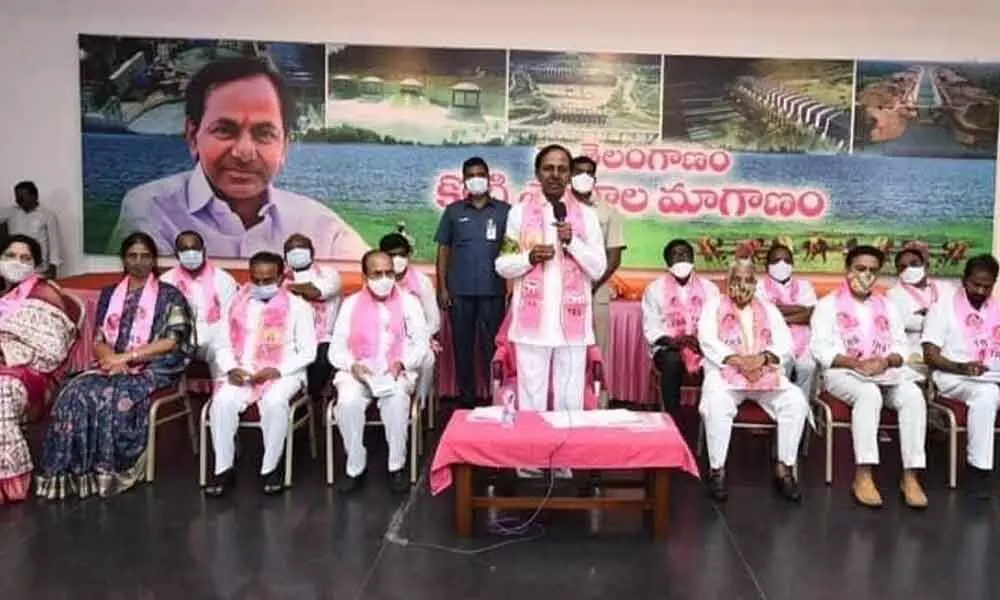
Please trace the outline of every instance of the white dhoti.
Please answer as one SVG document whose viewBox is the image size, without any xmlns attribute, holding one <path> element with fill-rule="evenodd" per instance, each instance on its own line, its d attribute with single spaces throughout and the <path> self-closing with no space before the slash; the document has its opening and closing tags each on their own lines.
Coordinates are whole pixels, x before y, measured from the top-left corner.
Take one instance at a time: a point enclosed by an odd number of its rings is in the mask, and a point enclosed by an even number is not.
<svg viewBox="0 0 1000 600">
<path fill-rule="evenodd" d="M 373 398 L 368 387 L 359 381 L 349 372 L 339 372 L 334 380 L 337 391 L 337 400 L 333 410 L 347 455 L 346 470 L 348 476 L 357 477 L 367 468 L 367 455 L 364 443 L 364 432 L 367 408 Z M 410 400 L 416 378 L 415 373 L 405 373 L 396 380 L 396 388 L 391 396 L 378 399 L 378 405 L 388 447 L 388 470 L 395 473 L 406 465 L 409 424 Z"/>
<path fill-rule="evenodd" d="M 431 392 L 431 387 L 434 382 L 434 372 L 436 361 L 436 356 L 434 352 L 428 351 L 425 355 L 423 361 L 419 367 L 417 379 L 417 392 L 420 402 L 421 410 L 425 407 L 428 398 Z"/>
<path fill-rule="evenodd" d="M 268 474 L 276 468 L 284 450 L 287 433 L 291 399 L 302 387 L 303 379 L 300 375 L 276 379 L 262 395 L 258 403 L 264 450 L 260 474 Z M 233 465 L 236 433 L 239 425 L 239 415 L 250 406 L 253 388 L 246 386 L 235 386 L 225 382 L 213 396 L 209 410 L 213 448 L 215 453 L 215 473 L 219 474 L 227 470 Z"/>
<path fill-rule="evenodd" d="M 967 422 L 967 463 L 973 467 L 983 470 L 992 470 L 994 462 L 994 433 L 996 414 L 1000 400 L 1000 387 L 994 383 L 970 381 L 954 374 L 934 372 L 934 380 L 941 396 L 961 401 L 968 405 Z"/>
<path fill-rule="evenodd" d="M 923 469 L 926 464 L 925 446 L 926 428 L 926 401 L 920 389 L 914 382 L 905 382 L 895 386 L 880 387 L 874 383 L 863 381 L 843 369 L 830 369 L 825 372 L 825 387 L 828 392 L 852 407 L 852 436 L 856 465 L 871 465 L 879 463 L 878 428 L 883 405 L 897 411 L 902 463 L 904 469 Z"/>
<path fill-rule="evenodd" d="M 220 337 L 223 333 L 223 329 L 221 325 L 221 321 L 211 324 L 199 320 L 196 324 L 197 345 L 195 349 L 195 358 L 208 364 L 213 379 L 222 378 L 225 374 L 221 373 L 216 362 L 214 349 L 219 342 L 226 343 Z"/>
<path fill-rule="evenodd" d="M 808 402 L 800 389 L 787 383 L 785 389 L 763 392 L 751 392 L 731 390 L 719 371 L 712 371 L 705 374 L 699 409 L 705 429 L 710 468 L 714 470 L 723 468 L 727 457 L 733 423 L 739 405 L 745 400 L 756 402 L 777 424 L 777 458 L 783 464 L 792 468 L 797 462 L 799 444 L 809 412 Z"/>
<path fill-rule="evenodd" d="M 582 410 L 585 390 L 587 348 L 583 346 L 570 346 L 554 347 L 523 344 L 514 344 L 516 357 L 517 381 L 517 399 L 519 409 L 529 411 L 547 411 L 550 380 L 552 384 L 554 410 Z"/>
</svg>

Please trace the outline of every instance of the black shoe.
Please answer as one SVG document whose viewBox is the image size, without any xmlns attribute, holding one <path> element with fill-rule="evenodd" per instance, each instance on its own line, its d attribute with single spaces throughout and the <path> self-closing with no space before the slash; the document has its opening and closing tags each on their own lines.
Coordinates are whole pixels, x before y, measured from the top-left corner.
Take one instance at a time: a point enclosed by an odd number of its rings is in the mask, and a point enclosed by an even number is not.
<svg viewBox="0 0 1000 600">
<path fill-rule="evenodd" d="M 980 499 L 985 500 L 991 499 L 993 495 L 992 482 L 992 471 L 979 469 L 967 464 L 965 482 L 964 486 L 970 496 Z"/>
<path fill-rule="evenodd" d="M 367 471 L 363 471 L 359 475 L 354 477 L 346 476 L 338 485 L 338 492 L 341 494 L 352 494 L 362 489 L 364 486 Z"/>
<path fill-rule="evenodd" d="M 232 467 L 219 474 L 213 475 L 211 479 L 202 491 L 206 497 L 220 498 L 224 496 L 235 486 L 235 468 Z"/>
<path fill-rule="evenodd" d="M 801 501 L 802 497 L 796 480 L 791 473 L 786 472 L 783 476 L 774 478 L 774 485 L 777 492 L 787 501 L 796 503 Z"/>
<path fill-rule="evenodd" d="M 728 498 L 728 494 L 726 488 L 724 474 L 722 470 L 711 470 L 707 483 L 707 494 L 713 501 L 721 503 L 726 502 Z"/>
<path fill-rule="evenodd" d="M 403 494 L 409 492 L 410 484 L 405 469 L 401 469 L 389 473 L 389 485 L 390 491 L 394 494 Z"/>
<path fill-rule="evenodd" d="M 285 489 L 284 480 L 284 473 L 280 461 L 278 467 L 277 467 L 269 473 L 263 476 L 263 493 L 267 495 L 274 495 L 282 493 Z"/>
</svg>

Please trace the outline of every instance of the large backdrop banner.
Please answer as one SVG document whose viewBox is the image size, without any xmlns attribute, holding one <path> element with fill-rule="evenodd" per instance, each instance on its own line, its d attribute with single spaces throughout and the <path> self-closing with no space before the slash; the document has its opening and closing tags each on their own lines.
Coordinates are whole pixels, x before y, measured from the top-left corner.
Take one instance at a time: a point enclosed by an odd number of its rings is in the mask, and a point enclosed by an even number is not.
<svg viewBox="0 0 1000 600">
<path fill-rule="evenodd" d="M 402 229 L 414 240 L 417 260 L 432 261 L 436 226 L 444 206 L 462 199 L 461 163 L 476 155 L 490 164 L 493 197 L 513 203 L 533 190 L 532 160 L 539 146 L 556 141 L 598 162 L 596 193 L 625 216 L 625 268 L 660 268 L 664 243 L 681 236 L 696 244 L 699 268 L 718 269 L 741 247 L 754 252 L 777 240 L 794 249 L 800 271 L 841 271 L 845 249 L 864 242 L 892 251 L 912 243 L 928 249 L 938 273 L 956 274 L 969 254 L 992 251 L 1000 65 L 681 56 L 497 49 L 430 48 L 80 35 L 79 39 L 85 253 L 116 254 L 122 237 L 137 229 L 151 234 L 167 255 L 178 232 L 191 228 L 203 233 L 211 256 L 245 257 L 260 249 L 279 250 L 286 236 L 299 231 L 313 237 L 319 258 L 355 259 L 387 233 Z"/>
</svg>

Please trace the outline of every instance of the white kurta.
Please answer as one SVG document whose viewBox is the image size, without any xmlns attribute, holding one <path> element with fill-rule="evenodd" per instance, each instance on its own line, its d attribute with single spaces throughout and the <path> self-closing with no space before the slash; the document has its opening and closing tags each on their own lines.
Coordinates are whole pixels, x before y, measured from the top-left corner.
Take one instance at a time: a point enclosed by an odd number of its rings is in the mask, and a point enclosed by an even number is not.
<svg viewBox="0 0 1000 600">
<path fill-rule="evenodd" d="M 287 431 L 291 398 L 304 386 L 307 366 L 315 360 L 316 342 L 312 311 L 307 302 L 290 294 L 282 359 L 277 368 L 282 376 L 273 382 L 259 400 L 259 409 L 264 447 L 261 474 L 268 474 L 276 468 L 283 452 Z M 251 403 L 253 387 L 236 386 L 225 381 L 213 396 L 209 410 L 213 445 L 216 457 L 215 473 L 220 473 L 233 466 L 234 440 L 239 425 L 239 416 Z M 241 368 L 252 374 L 262 370 L 262 366 L 252 364 L 261 319 L 266 303 L 250 298 L 246 312 L 246 331 L 252 332 L 253 338 L 247 340 L 241 356 L 235 356 L 230 340 L 229 323 L 233 301 L 224 310 L 223 325 L 214 351 L 219 369 L 223 376 L 232 369 Z"/>
<path fill-rule="evenodd" d="M 648 285 L 642 297 L 641 304 L 643 334 L 652 352 L 655 342 L 662 337 L 668 335 L 666 327 L 666 308 L 664 304 L 665 293 L 664 288 L 666 277 L 674 277 L 668 273 L 656 279 Z M 713 282 L 705 280 L 705 304 L 719 300 L 721 294 L 718 288 Z M 690 286 L 678 286 L 678 295 L 682 302 L 686 302 L 690 294 Z M 703 304 L 703 312 L 695 316 L 696 322 L 700 319 L 705 309 Z"/>
<path fill-rule="evenodd" d="M 318 344 L 329 342 L 341 302 L 342 292 L 342 280 L 338 271 L 333 267 L 317 265 L 318 274 L 314 272 L 312 267 L 305 270 L 292 272 L 292 283 L 311 283 L 316 287 L 320 294 L 319 300 L 323 303 L 323 317 L 316 326 L 316 336 Z M 308 304 L 312 307 L 312 303 Z"/>
<path fill-rule="evenodd" d="M 962 401 L 968 405 L 967 423 L 968 429 L 967 462 L 977 469 L 992 470 L 994 461 L 994 431 L 997 408 L 1000 403 L 1000 387 L 994 383 L 970 381 L 956 374 L 939 371 L 933 371 L 934 382 L 942 396 Z M 938 301 L 929 311 L 924 325 L 922 341 L 938 347 L 945 359 L 961 363 L 973 361 L 973 355 L 967 345 L 963 328 L 956 314 L 953 291 L 939 297 Z"/>
<path fill-rule="evenodd" d="M 360 358 L 353 355 L 348 345 L 353 323 L 353 312 L 359 297 L 356 293 L 345 300 L 337 318 L 329 350 L 329 361 L 338 370 L 334 380 L 338 394 L 334 412 L 347 455 L 347 476 L 356 477 L 366 469 L 367 455 L 363 440 L 366 409 L 373 398 L 370 389 L 352 375 L 351 368 Z M 422 307 L 418 299 L 412 294 L 403 294 L 403 331 L 390 332 L 394 335 L 404 337 L 401 358 L 405 371 L 396 381 L 396 388 L 393 395 L 377 400 L 389 450 L 388 468 L 392 473 L 405 467 L 408 432 L 410 399 L 417 377 L 417 372 L 429 350 L 429 337 Z M 386 357 L 393 340 L 387 335 L 382 335 L 377 353 L 378 358 L 373 369 L 375 375 L 385 375 L 391 367 Z M 381 302 L 378 307 L 378 323 L 368 325 L 387 329 L 391 320 L 391 313 Z"/>
<path fill-rule="evenodd" d="M 900 442 L 903 467 L 909 469 L 924 468 L 926 461 L 924 444 L 926 433 L 926 402 L 920 389 L 914 382 L 903 382 L 898 385 L 880 387 L 874 383 L 862 381 L 844 369 L 830 367 L 836 357 L 846 355 L 846 349 L 836 321 L 836 291 L 819 300 L 814 310 L 811 322 L 812 336 L 810 344 L 810 351 L 824 370 L 824 384 L 827 391 L 852 407 L 852 435 L 856 464 L 879 464 L 878 429 L 883 404 L 898 412 Z M 893 304 L 886 300 L 886 308 L 892 340 L 889 352 L 906 357 L 907 342 L 901 317 Z M 863 303 L 855 300 L 856 314 L 863 331 L 872 331 L 874 320 L 869 300 Z"/>
<path fill-rule="evenodd" d="M 197 356 L 208 363 L 211 368 L 216 369 L 215 360 L 211 355 L 211 349 L 215 347 L 217 343 L 216 339 L 221 329 L 221 318 L 224 314 L 224 309 L 238 290 L 238 285 L 234 278 L 226 270 L 214 266 L 214 288 L 219 299 L 220 313 L 220 320 L 213 324 L 209 324 L 206 319 L 210 307 L 206 305 L 203 284 L 199 279 L 193 279 L 189 287 L 189 294 L 185 297 L 194 315 L 196 322 Z M 175 286 L 180 277 L 178 271 L 184 267 L 177 266 L 161 275 L 160 280 Z M 215 377 L 219 375 L 213 371 Z"/>
<path fill-rule="evenodd" d="M 816 361 L 808 351 L 801 357 L 793 357 L 785 364 L 786 375 L 791 377 L 794 371 L 797 386 L 801 389 L 806 399 L 811 401 L 813 397 L 815 376 L 817 368 Z M 814 287 L 808 279 L 794 277 L 783 283 L 771 279 L 775 285 L 782 289 L 787 298 L 793 281 L 797 282 L 799 294 L 795 300 L 795 305 L 806 307 L 814 307 L 818 301 Z M 776 303 L 776 300 L 769 295 L 763 277 L 757 283 L 757 295 L 760 299 Z"/>
<path fill-rule="evenodd" d="M 417 292 L 409 291 L 419 299 L 423 312 L 429 337 L 439 334 L 441 324 L 441 316 L 436 296 L 436 290 L 429 276 L 422 272 L 414 271 L 413 273 L 417 282 Z M 419 369 L 417 385 L 422 408 L 424 406 L 429 395 L 433 381 L 436 358 L 434 352 L 428 350 Z"/>
<path fill-rule="evenodd" d="M 922 357 L 921 337 L 925 322 L 925 316 L 916 314 L 918 310 L 930 306 L 932 295 L 931 289 L 929 285 L 923 289 L 913 288 L 923 299 L 923 306 L 907 291 L 901 283 L 898 282 L 887 291 L 887 297 L 892 303 L 903 320 L 907 341 L 907 351 L 903 356 L 907 359 L 914 355 Z M 948 283 L 941 281 L 934 281 L 940 298 L 954 293 L 954 288 Z"/>
<path fill-rule="evenodd" d="M 724 343 L 720 337 L 718 323 L 721 299 L 714 298 L 705 304 L 698 326 L 698 340 L 704 355 L 704 381 L 699 409 L 705 428 L 710 465 L 711 469 L 721 469 L 726 462 L 732 426 L 739 404 L 748 399 L 757 403 L 777 422 L 778 460 L 789 467 L 796 464 L 799 444 L 809 411 L 808 402 L 800 389 L 794 386 L 782 375 L 780 389 L 775 391 L 753 392 L 733 390 L 721 374 L 725 360 L 738 352 Z M 790 360 L 792 351 L 791 335 L 779 310 L 770 302 L 763 302 L 772 336 L 772 343 L 761 350 L 771 352 L 784 364 Z M 751 305 L 737 311 L 744 340 L 754 343 L 754 314 Z"/>
</svg>

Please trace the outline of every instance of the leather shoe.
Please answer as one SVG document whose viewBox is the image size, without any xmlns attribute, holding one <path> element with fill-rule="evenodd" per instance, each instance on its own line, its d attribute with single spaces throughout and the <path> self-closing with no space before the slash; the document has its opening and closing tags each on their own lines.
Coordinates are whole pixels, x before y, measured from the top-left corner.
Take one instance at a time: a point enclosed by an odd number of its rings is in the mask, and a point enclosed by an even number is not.
<svg viewBox="0 0 1000 600">
<path fill-rule="evenodd" d="M 853 496 L 858 503 L 869 508 L 881 508 L 883 504 L 882 498 L 870 474 L 856 476 L 851 489 Z"/>
<path fill-rule="evenodd" d="M 220 498 L 228 494 L 231 489 L 235 486 L 235 468 L 232 467 L 219 474 L 213 475 L 211 479 L 205 487 L 203 491 L 205 497 Z"/>
<path fill-rule="evenodd" d="M 992 471 L 979 469 L 968 465 L 966 470 L 966 474 L 964 486 L 970 496 L 978 499 L 987 500 L 991 499 L 993 495 L 992 482 Z"/>
<path fill-rule="evenodd" d="M 914 475 L 904 475 L 900 485 L 900 489 L 905 503 L 909 508 L 918 509 L 925 509 L 928 505 L 928 500 L 916 476 Z"/>
<path fill-rule="evenodd" d="M 284 474 L 282 466 L 278 466 L 269 473 L 263 476 L 263 485 L 262 490 L 265 495 L 274 495 L 282 493 L 285 489 L 284 480 Z"/>
<path fill-rule="evenodd" d="M 787 501 L 796 503 L 801 501 L 802 497 L 796 480 L 791 473 L 785 473 L 783 476 L 774 478 L 774 486 L 778 493 Z"/>
<path fill-rule="evenodd" d="M 390 491 L 394 494 L 403 494 L 409 491 L 410 486 L 405 469 L 401 469 L 389 473 L 389 485 Z"/>
<path fill-rule="evenodd" d="M 724 474 L 722 470 L 711 470 L 707 483 L 707 494 L 713 501 L 722 503 L 727 501 L 728 495 L 725 484 Z"/>
<path fill-rule="evenodd" d="M 352 477 L 348 476 L 339 482 L 338 487 L 338 492 L 341 494 L 352 494 L 360 490 L 364 487 L 367 471 L 362 471 L 359 475 Z"/>
</svg>

